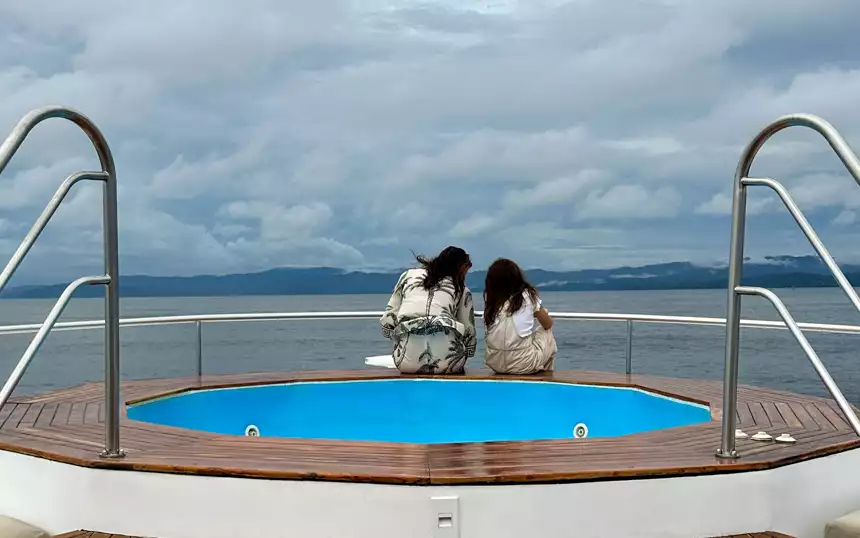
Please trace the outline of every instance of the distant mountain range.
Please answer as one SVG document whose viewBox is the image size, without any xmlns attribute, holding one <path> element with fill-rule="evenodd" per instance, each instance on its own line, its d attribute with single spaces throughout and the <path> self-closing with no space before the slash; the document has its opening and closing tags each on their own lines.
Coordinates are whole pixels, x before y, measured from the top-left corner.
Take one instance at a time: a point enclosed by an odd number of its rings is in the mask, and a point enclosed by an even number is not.
<svg viewBox="0 0 860 538">
<path fill-rule="evenodd" d="M 284 295 L 341 294 L 368 294 L 389 293 L 401 272 L 357 272 L 325 267 L 315 268 L 279 268 L 257 273 L 183 277 L 123 276 L 120 284 L 122 297 Z M 704 289 L 724 288 L 727 282 L 727 267 L 708 267 L 685 262 L 673 262 L 635 267 L 566 271 L 528 270 L 528 277 L 540 290 L 553 291 Z M 824 265 L 816 256 L 776 256 L 767 258 L 762 262 L 745 262 L 743 284 L 775 288 L 796 287 L 835 287 L 836 283 Z M 4 290 L 0 298 L 57 298 L 66 284 L 21 286 Z M 485 271 L 469 272 L 467 283 L 473 291 L 482 292 Z M 843 272 L 855 286 L 860 286 L 860 265 L 842 265 Z M 78 291 L 78 296 L 97 297 L 103 293 L 100 287 L 87 287 Z"/>
</svg>

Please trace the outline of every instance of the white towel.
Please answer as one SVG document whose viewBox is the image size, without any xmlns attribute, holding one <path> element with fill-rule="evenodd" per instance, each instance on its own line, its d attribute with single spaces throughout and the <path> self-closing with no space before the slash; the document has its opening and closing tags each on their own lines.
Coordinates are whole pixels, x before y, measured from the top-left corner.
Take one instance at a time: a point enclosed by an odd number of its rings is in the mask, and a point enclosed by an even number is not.
<svg viewBox="0 0 860 538">
<path fill-rule="evenodd" d="M 382 355 L 380 356 L 371 356 L 365 358 L 365 364 L 372 366 L 392 368 L 396 368 L 393 357 L 392 355 Z"/>
</svg>

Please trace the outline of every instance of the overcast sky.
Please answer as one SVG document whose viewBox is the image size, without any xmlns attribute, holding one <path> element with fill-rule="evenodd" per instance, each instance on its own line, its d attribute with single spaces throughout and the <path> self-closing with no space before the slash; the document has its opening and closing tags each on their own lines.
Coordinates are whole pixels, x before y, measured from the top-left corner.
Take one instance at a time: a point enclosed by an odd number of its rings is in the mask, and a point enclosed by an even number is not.
<svg viewBox="0 0 860 538">
<path fill-rule="evenodd" d="M 103 130 L 114 151 L 118 170 L 122 273 L 168 275 L 250 271 L 278 266 L 401 267 L 410 263 L 410 250 L 431 254 L 450 243 L 466 248 L 480 267 L 498 256 L 510 256 L 529 268 L 588 268 L 669 261 L 724 262 L 727 255 L 731 179 L 742 147 L 766 123 L 787 112 L 822 114 L 860 149 L 860 3 L 856 0 L 426 0 L 172 0 L 144 2 L 27 0 L 0 2 L 0 127 L 4 135 L 31 107 L 65 103 L 89 115 Z M 753 171 L 785 181 L 837 258 L 857 261 L 860 192 L 820 136 L 802 131 L 775 136 Z M 70 173 L 98 166 L 83 134 L 55 119 L 37 128 L 0 179 L 0 252 L 5 262 L 61 181 Z M 100 186 L 80 184 L 12 283 L 56 280 L 99 270 L 101 258 Z M 812 253 L 800 233 L 769 191 L 751 193 L 748 255 Z"/>
</svg>

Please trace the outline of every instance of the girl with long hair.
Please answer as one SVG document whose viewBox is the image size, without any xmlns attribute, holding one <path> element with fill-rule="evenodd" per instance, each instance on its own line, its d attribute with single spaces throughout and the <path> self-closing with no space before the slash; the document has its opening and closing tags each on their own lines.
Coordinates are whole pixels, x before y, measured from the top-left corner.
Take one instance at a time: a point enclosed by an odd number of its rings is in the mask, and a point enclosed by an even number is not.
<svg viewBox="0 0 860 538">
<path fill-rule="evenodd" d="M 472 264 L 469 255 L 461 248 L 449 246 L 433 258 L 416 256 L 419 267 L 405 271 L 400 277 L 380 321 L 383 335 L 394 342 L 393 357 L 395 365 L 402 373 L 419 374 L 458 374 L 464 372 L 466 360 L 475 355 L 476 337 L 473 299 L 471 292 L 465 285 L 465 277 Z"/>
<path fill-rule="evenodd" d="M 557 351 L 557 345 L 552 332 L 553 321 L 544 307 L 537 291 L 526 279 L 523 271 L 515 262 L 504 258 L 495 260 L 489 268 L 486 276 L 484 294 L 484 320 L 486 332 L 485 364 L 495 372 L 501 374 L 532 374 L 553 369 Z"/>
</svg>

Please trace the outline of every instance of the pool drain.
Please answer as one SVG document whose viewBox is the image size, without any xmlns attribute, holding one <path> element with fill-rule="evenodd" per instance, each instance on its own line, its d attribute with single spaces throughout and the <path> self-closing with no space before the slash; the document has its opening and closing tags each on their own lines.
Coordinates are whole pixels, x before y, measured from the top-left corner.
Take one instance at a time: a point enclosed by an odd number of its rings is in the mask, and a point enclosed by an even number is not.
<svg viewBox="0 0 860 538">
<path fill-rule="evenodd" d="M 579 423 L 575 425 L 573 430 L 573 434 L 575 438 L 586 438 L 588 434 L 588 430 L 587 426 L 583 423 Z"/>
<path fill-rule="evenodd" d="M 248 425 L 245 430 L 245 435 L 247 436 L 251 436 L 256 437 L 260 435 L 259 428 L 255 425 Z"/>
</svg>

